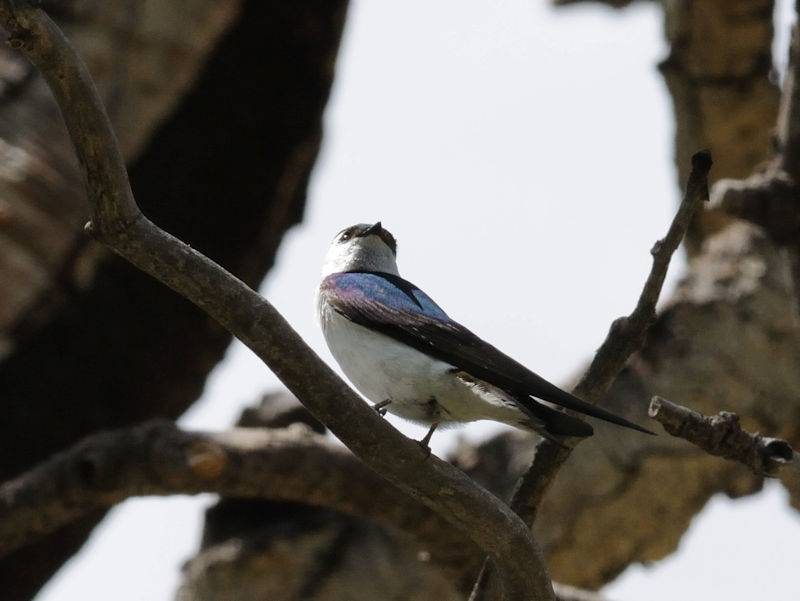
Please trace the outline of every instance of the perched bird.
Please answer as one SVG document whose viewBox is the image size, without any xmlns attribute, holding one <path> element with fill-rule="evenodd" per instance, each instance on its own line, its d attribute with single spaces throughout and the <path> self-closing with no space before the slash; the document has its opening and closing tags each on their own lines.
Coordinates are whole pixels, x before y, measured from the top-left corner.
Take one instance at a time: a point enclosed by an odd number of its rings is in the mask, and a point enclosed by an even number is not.
<svg viewBox="0 0 800 601">
<path fill-rule="evenodd" d="M 382 414 L 387 411 L 411 421 L 431 426 L 428 433 L 419 443 L 426 447 L 434 430 L 441 424 L 489 419 L 536 432 L 546 437 L 565 436 L 586 437 L 593 433 L 592 427 L 580 419 L 554 407 L 558 406 L 643 432 L 651 432 L 612 413 L 585 402 L 548 382 L 453 320 L 424 292 L 400 276 L 397 269 L 395 237 L 378 223 L 353 225 L 337 235 L 325 258 L 322 281 L 318 291 L 319 318 L 328 347 L 346 375 L 360 392 L 368 398 Z"/>
</svg>

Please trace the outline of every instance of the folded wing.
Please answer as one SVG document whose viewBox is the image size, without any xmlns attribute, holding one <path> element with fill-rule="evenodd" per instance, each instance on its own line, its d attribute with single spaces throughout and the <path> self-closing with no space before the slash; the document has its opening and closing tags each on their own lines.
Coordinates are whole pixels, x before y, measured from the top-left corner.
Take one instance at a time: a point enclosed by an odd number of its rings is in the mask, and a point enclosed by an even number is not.
<svg viewBox="0 0 800 601">
<path fill-rule="evenodd" d="M 393 274 L 356 272 L 331 275 L 324 279 L 321 288 L 322 297 L 339 313 L 351 321 L 382 333 L 454 366 L 458 370 L 485 381 L 505 391 L 518 401 L 523 410 L 548 424 L 551 433 L 575 436 L 588 436 L 593 432 L 588 424 L 535 401 L 532 397 L 615 424 L 651 434 L 651 432 L 621 417 L 586 402 L 548 382 L 453 320 L 426 294 L 409 282 Z"/>
</svg>

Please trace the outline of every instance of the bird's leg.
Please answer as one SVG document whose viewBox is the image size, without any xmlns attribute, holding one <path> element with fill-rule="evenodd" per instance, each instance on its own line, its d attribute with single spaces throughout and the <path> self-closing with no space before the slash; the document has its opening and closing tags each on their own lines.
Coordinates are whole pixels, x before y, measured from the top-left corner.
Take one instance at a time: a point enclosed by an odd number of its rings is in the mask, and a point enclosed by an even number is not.
<svg viewBox="0 0 800 601">
<path fill-rule="evenodd" d="M 422 439 L 417 442 L 421 448 L 425 451 L 428 457 L 431 453 L 431 449 L 429 443 L 434 432 L 439 425 L 439 422 L 434 422 L 426 434 Z"/>
<path fill-rule="evenodd" d="M 373 408 L 379 415 L 384 416 L 386 415 L 387 411 L 385 407 L 392 403 L 391 399 L 386 399 L 382 401 L 377 403 L 372 406 Z"/>
</svg>

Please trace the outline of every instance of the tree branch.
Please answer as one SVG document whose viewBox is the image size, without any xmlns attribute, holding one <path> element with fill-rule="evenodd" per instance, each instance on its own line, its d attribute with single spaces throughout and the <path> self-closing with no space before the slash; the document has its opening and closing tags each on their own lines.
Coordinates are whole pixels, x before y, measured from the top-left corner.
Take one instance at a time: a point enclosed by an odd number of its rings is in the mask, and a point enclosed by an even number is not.
<svg viewBox="0 0 800 601">
<path fill-rule="evenodd" d="M 609 332 L 588 369 L 573 391 L 577 396 L 595 404 L 602 399 L 631 355 L 642 347 L 648 329 L 655 319 L 655 309 L 671 258 L 684 236 L 694 214 L 704 201 L 708 200 L 708 175 L 712 162 L 710 152 L 704 149 L 692 156 L 692 169 L 686 187 L 685 194 L 665 237 L 657 241 L 651 250 L 653 264 L 635 308 L 629 316 L 619 318 L 613 322 Z M 562 444 L 543 438 L 537 446 L 530 468 L 520 479 L 511 500 L 511 507 L 531 528 L 543 498 L 563 463 L 567 460 L 579 439 L 567 439 Z M 475 600 L 497 598 L 498 592 L 491 576 L 491 570 L 485 565 L 471 595 Z"/>
<path fill-rule="evenodd" d="M 609 332 L 586 372 L 573 391 L 575 395 L 593 403 L 599 402 L 604 396 L 630 356 L 642 347 L 648 329 L 655 319 L 655 309 L 672 255 L 678 247 L 691 221 L 693 215 L 704 201 L 708 200 L 707 176 L 712 163 L 709 151 L 701 151 L 692 156 L 692 169 L 686 188 L 685 194 L 665 237 L 657 241 L 651 250 L 653 264 L 634 310 L 629 316 L 619 318 L 613 322 Z M 538 447 L 529 472 L 520 480 L 512 502 L 512 507 L 530 526 L 534 523 L 537 510 L 546 491 L 559 468 L 568 457 L 577 440 L 569 442 L 567 446 L 544 440 Z"/>
<path fill-rule="evenodd" d="M 155 420 L 132 427 L 96 433 L 12 480 L 0 485 L 0 558 L 98 509 L 105 509 L 132 497 L 209 493 L 230 497 L 288 501 L 331 509 L 373 521 L 408 535 L 422 545 L 437 568 L 458 577 L 465 563 L 471 562 L 480 550 L 442 518 L 391 485 L 339 445 L 299 424 L 280 429 L 244 427 L 216 433 L 183 432 L 171 421 Z M 557 600 L 603 601 L 596 593 L 554 583 Z"/>
<path fill-rule="evenodd" d="M 130 428 L 96 433 L 0 487 L 0 557 L 96 509 L 110 507 L 132 496 L 213 493 L 225 496 L 299 502 L 328 508 L 376 521 L 410 535 L 422 543 L 436 562 L 455 564 L 477 551 L 468 540 L 439 516 L 386 482 L 343 448 L 299 425 L 287 429 L 241 428 L 213 434 L 184 432 L 168 421 L 154 421 Z"/>
<path fill-rule="evenodd" d="M 11 45 L 21 50 L 44 75 L 62 111 L 85 176 L 91 212 L 90 233 L 121 256 L 199 306 L 252 349 L 319 420 L 326 424 L 363 462 L 403 490 L 443 516 L 493 557 L 500 571 L 507 600 L 553 599 L 553 593 L 543 556 L 528 528 L 512 511 L 454 467 L 422 452 L 416 443 L 400 435 L 389 423 L 379 417 L 320 360 L 266 300 L 213 262 L 154 225 L 140 213 L 130 190 L 125 167 L 107 116 L 88 73 L 74 49 L 47 15 L 27 2 L 4 0 L 0 5 L 0 22 L 9 32 Z"/>
<path fill-rule="evenodd" d="M 653 258 L 653 263 L 634 311 L 628 316 L 615 320 L 606 339 L 598 350 L 590 366 L 573 391 L 578 396 L 594 403 L 599 402 L 606 394 L 609 388 L 630 356 L 642 347 L 648 328 L 655 319 L 657 302 L 665 279 L 672 256 L 677 249 L 689 226 L 693 216 L 709 197 L 708 176 L 712 163 L 709 150 L 701 150 L 693 155 L 691 161 L 692 169 L 687 182 L 684 196 L 665 237 L 655 243 L 650 252 Z"/>
<path fill-rule="evenodd" d="M 786 441 L 747 432 L 741 429 L 739 415 L 729 412 L 721 412 L 714 416 L 705 416 L 686 407 L 676 404 L 656 395 L 651 401 L 648 414 L 663 425 L 665 431 L 674 436 L 685 439 L 710 454 L 742 463 L 758 475 L 782 479 L 791 477 L 796 480 L 800 473 L 800 454 Z"/>
</svg>

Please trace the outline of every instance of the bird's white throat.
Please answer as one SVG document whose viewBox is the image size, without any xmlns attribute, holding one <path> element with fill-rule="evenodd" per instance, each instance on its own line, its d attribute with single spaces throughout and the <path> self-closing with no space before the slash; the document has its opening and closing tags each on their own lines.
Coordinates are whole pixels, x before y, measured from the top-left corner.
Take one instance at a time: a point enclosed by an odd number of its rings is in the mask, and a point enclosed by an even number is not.
<svg viewBox="0 0 800 601">
<path fill-rule="evenodd" d="M 399 275 L 395 254 L 378 235 L 368 235 L 361 237 L 352 237 L 344 239 L 337 238 L 327 252 L 323 266 L 322 275 L 324 277 L 331 274 L 358 271 L 381 272 Z"/>
</svg>

